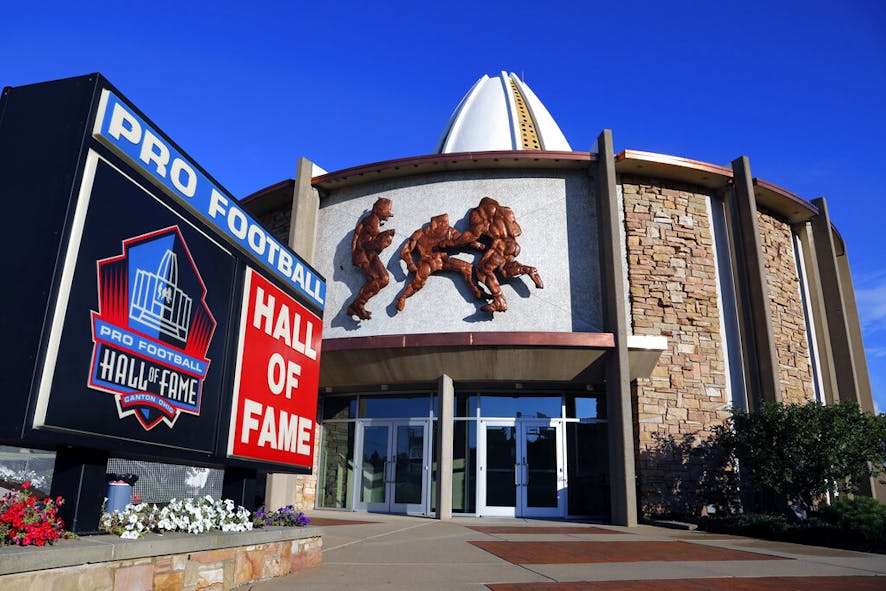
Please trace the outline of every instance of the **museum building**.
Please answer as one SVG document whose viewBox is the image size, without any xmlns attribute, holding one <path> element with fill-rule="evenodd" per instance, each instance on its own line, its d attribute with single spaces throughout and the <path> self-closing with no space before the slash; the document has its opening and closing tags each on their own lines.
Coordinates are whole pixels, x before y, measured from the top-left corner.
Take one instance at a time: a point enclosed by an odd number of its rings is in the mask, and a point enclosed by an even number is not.
<svg viewBox="0 0 886 591">
<path fill-rule="evenodd" d="M 673 466 L 653 452 L 658 436 L 704 433 L 727 418 L 730 407 L 755 408 L 765 401 L 857 401 L 865 411 L 873 408 L 845 244 L 830 220 L 824 198 L 809 201 L 751 174 L 748 158 L 739 157 L 726 167 L 674 156 L 625 149 L 615 154 L 611 132 L 604 130 L 590 152 L 573 151 L 554 119 L 526 83 L 512 73 L 481 77 L 457 106 L 433 153 L 328 172 L 301 158 L 295 177 L 243 198 L 242 205 L 325 276 L 327 281 L 314 472 L 289 478 L 299 506 L 440 516 L 599 517 L 620 524 L 636 524 L 639 512 L 661 508 Z"/>
</svg>

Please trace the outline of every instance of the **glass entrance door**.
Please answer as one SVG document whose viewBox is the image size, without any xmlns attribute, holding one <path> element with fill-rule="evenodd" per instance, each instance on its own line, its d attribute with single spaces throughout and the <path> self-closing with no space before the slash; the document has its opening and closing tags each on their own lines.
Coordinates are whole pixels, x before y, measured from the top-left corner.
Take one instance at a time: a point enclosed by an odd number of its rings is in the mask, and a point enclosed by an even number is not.
<svg viewBox="0 0 886 591">
<path fill-rule="evenodd" d="M 522 420 L 521 425 L 522 453 L 519 457 L 520 463 L 520 484 L 521 515 L 527 517 L 557 517 L 564 516 L 566 493 L 566 487 L 563 452 L 564 444 L 561 421 L 544 420 L 540 421 Z"/>
<path fill-rule="evenodd" d="M 485 516 L 516 516 L 517 496 L 519 479 L 518 470 L 517 428 L 515 420 L 493 421 L 481 420 L 478 432 L 478 514 Z"/>
<path fill-rule="evenodd" d="M 430 441 L 428 420 L 400 420 L 394 421 L 364 420 L 358 422 L 355 456 L 357 461 L 356 471 L 359 476 L 355 486 L 355 508 L 362 511 L 428 514 L 428 496 L 430 477 Z"/>
<path fill-rule="evenodd" d="M 498 516 L 557 517 L 564 516 L 566 496 L 566 478 L 564 465 L 562 421 L 547 419 L 480 420 L 478 445 L 481 459 L 478 466 L 478 514 L 486 516 Z"/>
</svg>

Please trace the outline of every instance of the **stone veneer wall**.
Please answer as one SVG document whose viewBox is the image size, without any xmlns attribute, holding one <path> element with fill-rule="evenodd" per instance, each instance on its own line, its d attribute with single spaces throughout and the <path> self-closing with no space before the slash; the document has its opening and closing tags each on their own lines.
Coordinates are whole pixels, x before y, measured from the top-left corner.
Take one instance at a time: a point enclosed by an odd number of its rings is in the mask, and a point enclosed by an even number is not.
<svg viewBox="0 0 886 591">
<path fill-rule="evenodd" d="M 255 544 L 245 546 L 88 563 L 9 574 L 0 576 L 0 591 L 50 589 L 66 590 L 99 589 L 119 591 L 226 591 L 263 580 L 285 576 L 322 563 L 322 539 L 318 537 L 306 537 L 301 539 Z M 25 552 L 47 550 L 46 548 L 25 548 Z M 129 544 L 150 544 L 147 540 Z M 2 560 L 12 560 L 14 556 L 6 555 Z"/>
<path fill-rule="evenodd" d="M 787 403 L 803 402 L 815 396 L 803 307 L 800 297 L 800 285 L 795 260 L 791 226 L 766 213 L 758 212 L 758 224 L 769 293 L 771 321 L 779 366 L 779 377 L 782 400 Z"/>
<path fill-rule="evenodd" d="M 349 468 L 350 460 L 354 454 L 354 423 L 330 422 L 324 425 L 326 460 L 324 479 L 322 483 L 322 495 L 318 506 L 325 508 L 350 508 L 350 496 L 348 492 L 353 480 L 353 473 Z"/>
<path fill-rule="evenodd" d="M 295 508 L 302 511 L 312 509 L 316 506 L 316 501 L 320 464 L 320 455 L 322 428 L 319 422 L 315 422 L 314 439 L 313 472 L 310 474 L 296 476 L 296 488 L 294 492 L 294 503 Z"/>
<path fill-rule="evenodd" d="M 650 378 L 638 380 L 635 387 L 635 427 L 638 437 L 636 453 L 640 506 L 645 513 L 687 510 L 693 502 L 680 488 L 686 475 L 679 459 L 660 447 L 656 438 L 673 436 L 678 441 L 685 435 L 699 432 L 702 437 L 711 426 L 722 423 L 728 416 L 727 384 L 717 301 L 717 275 L 708 197 L 694 189 L 663 181 L 625 177 L 622 181 L 624 203 L 630 303 L 634 335 L 664 335 L 669 342 Z"/>
</svg>

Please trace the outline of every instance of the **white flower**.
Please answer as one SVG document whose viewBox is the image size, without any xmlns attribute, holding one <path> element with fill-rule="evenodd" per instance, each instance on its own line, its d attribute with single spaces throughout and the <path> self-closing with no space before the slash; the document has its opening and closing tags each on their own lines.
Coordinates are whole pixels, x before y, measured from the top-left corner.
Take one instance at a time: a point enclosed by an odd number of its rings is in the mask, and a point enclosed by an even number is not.
<svg viewBox="0 0 886 591">
<path fill-rule="evenodd" d="M 166 507 L 159 509 L 154 505 L 143 503 L 128 505 L 122 513 L 103 514 L 100 521 L 101 527 L 106 530 L 120 533 L 121 537 L 132 538 L 140 537 L 145 531 L 181 531 L 198 534 L 215 529 L 226 531 L 248 531 L 253 528 L 250 512 L 241 506 L 236 506 L 231 499 L 217 500 L 208 495 L 198 499 L 171 500 Z"/>
</svg>

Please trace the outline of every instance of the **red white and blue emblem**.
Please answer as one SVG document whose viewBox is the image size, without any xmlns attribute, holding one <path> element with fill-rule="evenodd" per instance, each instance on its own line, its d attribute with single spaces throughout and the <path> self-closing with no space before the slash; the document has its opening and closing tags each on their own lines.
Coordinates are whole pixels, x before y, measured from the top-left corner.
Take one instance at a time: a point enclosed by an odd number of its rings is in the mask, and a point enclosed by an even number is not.
<svg viewBox="0 0 886 591">
<path fill-rule="evenodd" d="M 94 345 L 89 387 L 115 396 L 119 418 L 134 416 L 147 431 L 164 421 L 171 429 L 182 412 L 199 416 L 203 384 L 210 362 L 206 354 L 217 324 L 205 301 L 206 287 L 178 226 L 172 226 L 165 229 L 123 240 L 123 254 L 98 261 L 99 312 L 91 312 Z"/>
</svg>

